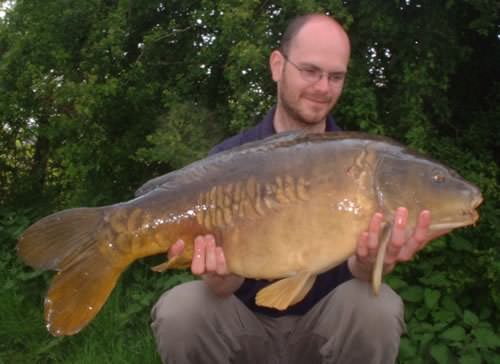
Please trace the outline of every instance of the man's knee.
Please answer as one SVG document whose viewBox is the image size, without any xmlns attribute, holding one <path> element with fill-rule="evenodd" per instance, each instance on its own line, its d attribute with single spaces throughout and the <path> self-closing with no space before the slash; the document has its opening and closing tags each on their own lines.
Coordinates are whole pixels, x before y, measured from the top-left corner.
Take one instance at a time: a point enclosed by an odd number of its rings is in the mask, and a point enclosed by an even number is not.
<svg viewBox="0 0 500 364">
<path fill-rule="evenodd" d="M 182 363 L 188 362 L 205 363 L 227 363 L 229 357 L 238 358 L 248 357 L 253 358 L 255 354 L 249 344 L 265 347 L 265 333 L 264 329 L 253 313 L 249 312 L 237 298 L 231 296 L 223 298 L 217 296 L 201 281 L 195 281 L 180 285 L 164 293 L 152 309 L 152 322 L 151 326 L 156 340 L 158 350 L 163 362 Z M 239 360 L 243 362 L 263 362 L 253 360 L 247 361 Z"/>
<path fill-rule="evenodd" d="M 336 301 L 335 309 L 339 309 L 346 315 L 352 315 L 353 320 L 360 323 L 361 327 L 372 333 L 382 330 L 385 332 L 392 330 L 397 334 L 401 335 L 404 330 L 404 305 L 400 297 L 387 285 L 383 284 L 378 295 L 374 295 L 370 284 L 354 279 L 337 287 L 334 293 Z"/>
<path fill-rule="evenodd" d="M 194 333 L 205 331 L 207 324 L 206 320 L 210 320 L 208 312 L 212 311 L 215 304 L 216 296 L 212 296 L 205 284 L 201 281 L 193 281 L 176 286 L 163 294 L 154 306 L 151 312 L 152 321 L 151 326 L 156 342 L 158 351 L 164 363 L 168 361 L 177 362 L 183 362 L 188 355 L 193 355 L 193 351 L 196 352 L 200 344 L 194 338 Z"/>
<path fill-rule="evenodd" d="M 202 281 L 193 281 L 176 286 L 163 294 L 154 306 L 151 312 L 152 320 L 152 327 L 155 334 L 160 332 L 162 328 L 166 328 L 172 334 L 181 335 L 188 327 L 190 331 L 195 330 L 198 325 L 202 325 L 204 320 L 207 319 L 207 313 L 215 308 L 217 297 L 211 293 Z"/>
</svg>

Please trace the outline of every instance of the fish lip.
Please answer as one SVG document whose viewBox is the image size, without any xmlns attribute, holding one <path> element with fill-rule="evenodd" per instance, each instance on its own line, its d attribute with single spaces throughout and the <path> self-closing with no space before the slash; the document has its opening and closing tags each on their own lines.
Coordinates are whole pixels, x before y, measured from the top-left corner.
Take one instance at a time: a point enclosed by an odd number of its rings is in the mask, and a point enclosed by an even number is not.
<svg viewBox="0 0 500 364">
<path fill-rule="evenodd" d="M 429 228 L 429 230 L 434 231 L 438 231 L 451 230 L 462 227 L 468 226 L 474 224 L 474 221 L 464 221 L 462 222 L 447 222 L 436 224 L 432 224 Z"/>
<path fill-rule="evenodd" d="M 484 200 L 482 195 L 480 194 L 474 198 L 472 202 L 472 206 L 474 209 L 481 205 Z"/>
<path fill-rule="evenodd" d="M 462 210 L 460 217 L 463 218 L 459 221 L 448 221 L 436 224 L 432 224 L 429 229 L 435 231 L 444 230 L 450 230 L 462 227 L 473 225 L 476 223 L 479 218 L 479 213 L 474 209 L 469 210 Z"/>
<path fill-rule="evenodd" d="M 479 214 L 477 210 L 476 209 L 481 205 L 484 200 L 482 194 L 480 194 L 476 196 L 475 197 L 472 202 L 472 208 L 470 211 L 466 211 L 465 214 L 469 215 L 471 217 L 472 223 L 474 225 L 479 218 Z"/>
<path fill-rule="evenodd" d="M 475 224 L 479 218 L 479 212 L 478 214 L 477 210 L 474 209 L 466 213 L 470 216 L 472 222 L 469 224 Z"/>
</svg>

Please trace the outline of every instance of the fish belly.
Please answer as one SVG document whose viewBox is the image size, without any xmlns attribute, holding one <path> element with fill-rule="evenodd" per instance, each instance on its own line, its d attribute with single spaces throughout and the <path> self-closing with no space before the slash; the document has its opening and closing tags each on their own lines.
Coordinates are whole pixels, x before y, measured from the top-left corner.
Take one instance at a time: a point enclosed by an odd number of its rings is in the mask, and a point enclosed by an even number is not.
<svg viewBox="0 0 500 364">
<path fill-rule="evenodd" d="M 260 279 L 275 279 L 294 275 L 300 272 L 310 272 L 316 274 L 323 272 L 339 264 L 344 261 L 355 252 L 357 241 L 362 231 L 367 229 L 369 216 L 373 209 L 369 206 L 361 213 L 356 214 L 338 209 L 338 195 L 317 194 L 315 198 L 291 204 L 268 212 L 265 217 L 258 219 L 247 219 L 224 230 L 223 235 L 224 250 L 230 271 L 241 276 Z"/>
</svg>

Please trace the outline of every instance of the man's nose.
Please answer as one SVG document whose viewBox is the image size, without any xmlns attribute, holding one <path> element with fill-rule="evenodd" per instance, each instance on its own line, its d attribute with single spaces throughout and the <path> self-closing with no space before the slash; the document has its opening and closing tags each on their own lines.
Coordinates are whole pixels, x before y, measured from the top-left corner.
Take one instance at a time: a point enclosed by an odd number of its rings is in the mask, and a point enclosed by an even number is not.
<svg viewBox="0 0 500 364">
<path fill-rule="evenodd" d="M 329 92 L 330 88 L 330 84 L 329 82 L 328 75 L 322 74 L 320 78 L 313 86 L 318 90 L 325 92 Z"/>
</svg>

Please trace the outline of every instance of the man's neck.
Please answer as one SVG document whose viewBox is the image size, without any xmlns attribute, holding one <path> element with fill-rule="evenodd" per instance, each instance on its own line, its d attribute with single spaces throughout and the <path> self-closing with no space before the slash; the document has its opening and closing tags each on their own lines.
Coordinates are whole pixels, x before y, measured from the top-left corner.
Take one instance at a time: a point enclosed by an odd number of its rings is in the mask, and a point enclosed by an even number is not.
<svg viewBox="0 0 500 364">
<path fill-rule="evenodd" d="M 325 132 L 326 128 L 326 119 L 318 123 L 312 123 L 310 124 L 299 121 L 291 117 L 281 108 L 277 105 L 273 121 L 274 128 L 277 133 L 282 132 L 297 130 L 301 129 L 311 133 L 318 133 Z"/>
</svg>

